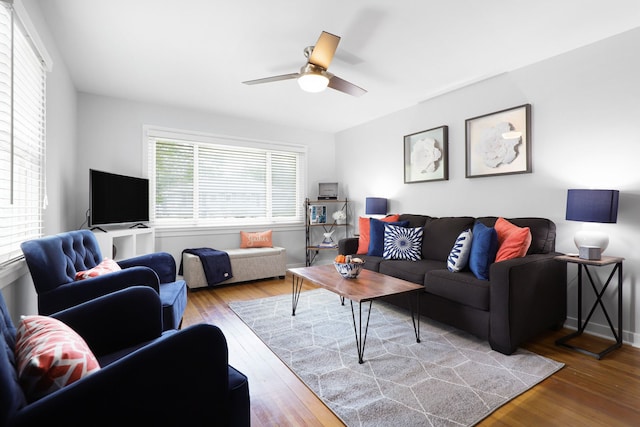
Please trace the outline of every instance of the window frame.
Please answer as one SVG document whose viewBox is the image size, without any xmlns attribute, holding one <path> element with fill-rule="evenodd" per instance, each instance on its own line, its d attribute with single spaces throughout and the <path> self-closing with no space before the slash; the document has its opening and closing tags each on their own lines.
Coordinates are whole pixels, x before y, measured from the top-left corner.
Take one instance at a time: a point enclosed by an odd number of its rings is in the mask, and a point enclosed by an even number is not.
<svg viewBox="0 0 640 427">
<path fill-rule="evenodd" d="M 6 1 L 2 0 L 0 6 L 8 12 L 10 29 L 9 40 L 9 63 L 6 65 L 10 71 L 7 102 L 9 106 L 7 129 L 7 138 L 4 152 L 8 154 L 9 167 L 2 170 L 7 174 L 1 179 L 9 187 L 4 189 L 8 195 L 1 203 L 4 218 L 2 228 L 9 226 L 8 232 L 2 231 L 3 241 L 0 256 L 0 270 L 3 278 L 15 271 L 13 265 L 24 258 L 19 245 L 24 241 L 43 236 L 44 226 L 44 210 L 47 204 L 46 187 L 46 88 L 47 72 L 51 70 L 52 62 L 24 8 L 21 1 Z M 15 88 L 26 87 L 27 97 L 16 103 Z M 16 74 L 21 67 L 27 70 L 27 74 Z M 34 115 L 24 116 L 25 111 Z"/>
<path fill-rule="evenodd" d="M 148 125 L 143 125 L 143 142 L 142 146 L 143 176 L 149 179 L 150 217 L 150 225 L 157 229 L 162 230 L 180 229 L 185 230 L 191 229 L 198 230 L 208 229 L 212 230 L 245 227 L 257 227 L 261 226 L 276 227 L 295 225 L 300 227 L 304 222 L 304 201 L 306 190 L 307 160 L 307 147 L 300 144 L 262 140 L 231 136 Z M 277 152 L 296 153 L 298 160 L 298 165 L 296 193 L 296 213 L 294 217 L 265 219 L 261 218 L 230 218 L 218 219 L 158 220 L 155 215 L 156 194 L 155 158 L 151 153 L 150 144 L 153 139 L 163 139 L 204 145 L 208 144 L 236 149 L 259 150 Z M 198 190 L 194 188 L 194 198 Z"/>
</svg>

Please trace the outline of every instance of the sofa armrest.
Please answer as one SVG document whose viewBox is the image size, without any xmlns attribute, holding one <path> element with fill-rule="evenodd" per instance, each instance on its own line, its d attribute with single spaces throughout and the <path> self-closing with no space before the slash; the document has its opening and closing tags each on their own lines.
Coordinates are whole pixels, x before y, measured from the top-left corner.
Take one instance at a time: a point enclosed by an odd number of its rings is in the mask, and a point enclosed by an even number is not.
<svg viewBox="0 0 640 427">
<path fill-rule="evenodd" d="M 567 290 L 567 273 L 566 264 L 553 260 L 557 253 L 537 254 L 495 263 L 490 267 L 490 323 L 489 340 L 491 347 L 505 354 L 512 354 L 520 344 L 547 329 L 561 326 L 566 318 Z"/>
<path fill-rule="evenodd" d="M 89 346 L 94 354 L 98 356 L 115 352 L 159 337 L 162 333 L 163 328 L 162 319 L 162 304 L 158 293 L 149 287 L 143 286 L 133 286 L 95 299 L 53 314 L 50 316 L 58 319 L 69 326 L 81 336 Z"/>
<path fill-rule="evenodd" d="M 159 284 L 158 277 L 152 269 L 145 267 L 137 267 L 126 269 L 95 277 L 63 284 L 54 289 L 39 296 L 39 313 L 47 315 L 119 290 L 136 285 L 140 285 L 149 286 L 159 293 Z"/>
<path fill-rule="evenodd" d="M 136 266 L 143 266 L 153 269 L 158 276 L 161 283 L 168 283 L 176 281 L 176 262 L 172 255 L 166 252 L 154 252 L 156 253 L 147 254 L 117 261 L 121 268 L 126 269 Z"/>
<path fill-rule="evenodd" d="M 353 255 L 357 253 L 359 242 L 359 237 L 349 237 L 345 238 L 339 240 L 338 245 L 338 253 L 342 255 Z"/>
<path fill-rule="evenodd" d="M 46 425 L 121 425 L 127 420 L 140 418 L 145 425 L 229 425 L 228 371 L 227 348 L 226 340 L 220 329 L 212 325 L 198 324 L 165 336 L 82 379 L 22 408 L 15 416 L 15 425 L 23 426 Z M 113 333 L 122 333 L 114 329 Z"/>
</svg>

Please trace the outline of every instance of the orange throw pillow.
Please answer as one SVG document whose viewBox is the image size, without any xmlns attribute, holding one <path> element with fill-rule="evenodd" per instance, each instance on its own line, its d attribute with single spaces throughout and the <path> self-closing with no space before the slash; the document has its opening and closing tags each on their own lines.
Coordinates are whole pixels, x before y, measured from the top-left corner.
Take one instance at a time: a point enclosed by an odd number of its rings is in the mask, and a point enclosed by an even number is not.
<svg viewBox="0 0 640 427">
<path fill-rule="evenodd" d="M 268 230 L 261 232 L 247 232 L 241 231 L 240 233 L 241 241 L 240 248 L 250 248 L 271 247 L 273 246 L 272 241 L 272 230 Z"/>
<path fill-rule="evenodd" d="M 497 219 L 494 227 L 497 233 L 499 248 L 496 257 L 495 262 L 521 257 L 525 256 L 530 246 L 532 239 L 531 233 L 529 227 L 518 227 L 501 217 Z"/>
<path fill-rule="evenodd" d="M 366 255 L 368 253 L 370 238 L 370 226 L 369 228 L 370 221 L 369 217 L 359 217 L 359 240 L 357 254 L 362 254 Z M 394 214 L 380 219 L 385 222 L 395 222 L 399 220 L 399 214 Z"/>
</svg>

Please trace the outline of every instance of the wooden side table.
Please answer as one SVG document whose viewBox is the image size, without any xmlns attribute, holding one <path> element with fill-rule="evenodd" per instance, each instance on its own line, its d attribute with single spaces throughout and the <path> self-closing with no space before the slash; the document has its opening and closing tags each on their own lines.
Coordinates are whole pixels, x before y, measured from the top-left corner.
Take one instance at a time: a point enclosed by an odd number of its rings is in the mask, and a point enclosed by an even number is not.
<svg viewBox="0 0 640 427">
<path fill-rule="evenodd" d="M 555 257 L 557 261 L 578 264 L 578 327 L 577 331 L 557 340 L 555 345 L 560 345 L 600 359 L 613 350 L 621 347 L 622 343 L 622 266 L 624 258 L 616 257 L 603 256 L 601 260 L 590 260 L 582 259 L 576 256 L 563 255 Z M 568 341 L 582 334 L 591 318 L 598 305 L 601 307 L 616 342 L 602 351 L 597 353 L 569 344 Z M 617 271 L 618 313 L 618 330 L 616 331 L 613 325 L 610 317 L 602 301 L 602 297 L 613 278 Z M 583 269 L 586 274 L 593 290 L 596 296 L 596 300 L 583 323 L 582 318 L 582 273 Z M 601 267 L 608 265 L 614 265 L 607 280 L 600 291 L 598 290 L 589 271 L 588 266 Z"/>
</svg>

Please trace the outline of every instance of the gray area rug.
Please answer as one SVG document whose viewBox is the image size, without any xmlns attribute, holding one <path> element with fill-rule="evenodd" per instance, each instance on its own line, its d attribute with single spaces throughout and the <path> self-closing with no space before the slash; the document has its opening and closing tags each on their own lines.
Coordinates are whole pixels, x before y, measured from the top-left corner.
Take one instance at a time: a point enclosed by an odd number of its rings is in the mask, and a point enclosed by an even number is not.
<svg viewBox="0 0 640 427">
<path fill-rule="evenodd" d="M 303 381 L 349 426 L 469 426 L 477 423 L 501 406 L 562 368 L 563 364 L 521 349 L 509 357 L 491 350 L 489 344 L 461 331 L 423 317 L 421 321 L 421 343 L 417 343 L 410 314 L 392 305 L 377 301 L 373 303 L 363 364 L 359 364 L 349 300 L 342 307 L 338 296 L 324 289 L 318 289 L 301 293 L 295 317 L 291 315 L 291 294 L 250 301 L 233 302 L 228 305 L 293 372 Z"/>
</svg>

